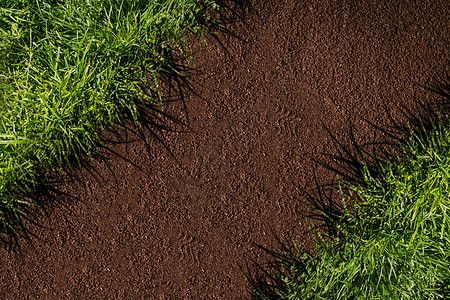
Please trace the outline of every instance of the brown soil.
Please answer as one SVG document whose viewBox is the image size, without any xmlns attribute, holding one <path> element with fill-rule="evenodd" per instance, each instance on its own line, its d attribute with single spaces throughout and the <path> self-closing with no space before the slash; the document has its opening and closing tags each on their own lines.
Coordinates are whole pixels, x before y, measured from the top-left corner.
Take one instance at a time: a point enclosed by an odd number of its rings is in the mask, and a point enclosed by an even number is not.
<svg viewBox="0 0 450 300">
<path fill-rule="evenodd" d="M 404 119 L 398 107 L 411 108 L 418 99 L 430 100 L 432 96 L 420 87 L 433 75 L 442 73 L 449 64 L 448 48 L 450 44 L 450 1 L 256 1 L 245 15 L 245 23 L 239 21 L 229 28 L 239 37 L 219 36 L 218 40 L 208 37 L 208 47 L 193 41 L 191 45 L 197 72 L 192 77 L 199 84 L 193 84 L 194 92 L 186 90 L 184 102 L 174 102 L 165 109 L 171 115 L 186 122 L 188 126 L 171 126 L 184 131 L 160 133 L 173 155 L 146 129 L 144 141 L 132 134 L 108 135 L 121 143 L 111 143 L 107 159 L 92 162 L 96 174 L 86 173 L 86 184 L 74 182 L 54 185 L 68 195 L 35 221 L 41 226 L 29 225 L 30 241 L 20 241 L 21 252 L 0 252 L 0 293 L 4 299 L 241 299 L 250 297 L 245 271 L 249 259 L 262 260 L 263 256 L 254 244 L 277 249 L 276 236 L 287 242 L 291 237 L 312 244 L 307 232 L 306 192 L 333 180 L 333 172 L 314 163 L 322 153 L 339 154 L 334 137 L 345 145 L 350 143 L 349 125 L 354 126 L 354 139 L 359 145 L 373 141 L 377 131 L 361 119 L 366 118 L 377 125 L 385 126 Z"/>
</svg>

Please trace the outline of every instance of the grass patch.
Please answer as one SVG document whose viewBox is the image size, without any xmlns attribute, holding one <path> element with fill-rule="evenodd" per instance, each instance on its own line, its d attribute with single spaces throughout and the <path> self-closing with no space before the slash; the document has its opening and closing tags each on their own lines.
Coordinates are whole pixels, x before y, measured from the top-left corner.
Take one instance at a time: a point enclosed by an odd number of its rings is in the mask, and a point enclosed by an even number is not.
<svg viewBox="0 0 450 300">
<path fill-rule="evenodd" d="M 415 129 L 411 129 L 405 134 L 396 157 L 377 160 L 375 173 L 364 162 L 362 182 L 356 183 L 343 182 L 340 186 L 340 194 L 345 207 L 338 216 L 328 216 L 330 220 L 338 220 L 332 224 L 335 234 L 323 235 L 316 233 L 316 254 L 308 253 L 301 244 L 285 252 L 274 252 L 277 263 L 275 268 L 268 268 L 272 281 L 254 285 L 255 294 L 261 299 L 450 299 L 450 123 L 447 115 L 441 113 L 436 119 Z"/>
<path fill-rule="evenodd" d="M 180 53 L 189 61 L 189 52 L 185 43 L 187 33 L 192 33 L 200 38 L 204 32 L 217 25 L 215 17 L 220 9 L 214 1 L 205 0 L 33 0 L 2 0 L 0 10 L 0 231 L 2 237 L 17 230 L 14 225 L 24 214 L 22 207 L 36 204 L 27 197 L 44 184 L 49 172 L 66 168 L 83 157 L 93 155 L 100 142 L 98 131 L 119 123 L 125 112 L 130 113 L 135 123 L 139 117 L 139 107 L 143 102 L 161 106 L 163 96 L 160 91 L 158 78 L 162 74 L 179 74 L 173 56 Z"/>
</svg>

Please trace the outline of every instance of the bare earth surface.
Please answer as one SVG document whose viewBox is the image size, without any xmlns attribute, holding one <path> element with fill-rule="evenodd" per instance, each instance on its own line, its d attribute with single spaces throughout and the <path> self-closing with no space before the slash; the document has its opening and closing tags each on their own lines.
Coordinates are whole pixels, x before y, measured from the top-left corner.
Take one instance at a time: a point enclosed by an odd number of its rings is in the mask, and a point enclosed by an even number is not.
<svg viewBox="0 0 450 300">
<path fill-rule="evenodd" d="M 86 184 L 75 182 L 55 186 L 61 191 L 70 194 L 34 220 L 41 226 L 28 225 L 31 241 L 20 241 L 21 252 L 0 252 L 0 299 L 245 299 L 251 297 L 244 272 L 249 259 L 262 260 L 263 256 L 254 244 L 276 249 L 275 235 L 284 240 L 294 238 L 312 244 L 307 232 L 305 192 L 315 188 L 314 173 L 320 183 L 330 183 L 333 173 L 315 164 L 321 153 L 337 154 L 337 147 L 330 134 L 346 145 L 349 141 L 349 125 L 355 126 L 355 140 L 361 144 L 373 141 L 376 131 L 361 119 L 365 118 L 381 126 L 387 125 L 403 118 L 397 107 L 412 107 L 417 99 L 432 99 L 431 95 L 418 85 L 428 83 L 430 76 L 442 73 L 449 64 L 450 26 L 450 1 L 279 1 L 258 1 L 245 13 L 245 23 L 239 21 L 229 27 L 239 38 L 220 35 L 218 41 L 208 37 L 208 47 L 192 41 L 193 60 L 198 72 L 192 76 L 194 93 L 186 90 L 184 102 L 174 102 L 165 109 L 171 115 L 185 122 L 189 126 L 171 126 L 182 131 L 161 133 L 173 156 L 146 130 L 145 142 L 133 134 L 109 135 L 111 140 L 121 141 L 108 145 L 116 154 L 109 153 L 107 159 L 93 161 L 95 175 L 86 172 Z"/>
</svg>

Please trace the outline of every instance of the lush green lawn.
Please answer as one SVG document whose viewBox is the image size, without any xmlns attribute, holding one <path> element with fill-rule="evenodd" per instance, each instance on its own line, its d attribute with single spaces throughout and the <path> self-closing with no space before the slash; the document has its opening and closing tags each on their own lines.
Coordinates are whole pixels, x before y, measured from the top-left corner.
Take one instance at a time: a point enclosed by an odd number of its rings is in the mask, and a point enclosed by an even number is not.
<svg viewBox="0 0 450 300">
<path fill-rule="evenodd" d="M 332 226 L 336 233 L 325 238 L 319 238 L 317 244 L 317 255 L 310 255 L 299 246 L 298 249 L 276 254 L 279 263 L 277 268 L 268 270 L 275 276 L 277 284 L 268 287 L 261 285 L 256 290 L 261 299 L 450 299 L 450 123 L 447 114 L 442 114 L 429 122 L 432 126 L 423 126 L 405 133 L 398 157 L 378 160 L 376 172 L 370 172 L 367 163 L 362 170 L 362 182 L 357 184 L 342 183 L 341 195 L 345 207 Z"/>
<path fill-rule="evenodd" d="M 22 214 L 20 207 L 26 203 L 27 196 L 44 183 L 49 171 L 64 168 L 83 157 L 94 153 L 99 141 L 98 131 L 118 123 L 126 110 L 137 121 L 139 113 L 139 104 L 146 101 L 160 106 L 162 98 L 158 83 L 159 76 L 164 73 L 178 74 L 176 64 L 171 57 L 175 52 L 184 54 L 187 60 L 189 52 L 184 42 L 188 31 L 199 37 L 214 24 L 219 7 L 211 0 L 17 0 L 1 0 L 0 15 L 0 233 L 3 235 L 15 230 L 13 224 Z"/>
</svg>

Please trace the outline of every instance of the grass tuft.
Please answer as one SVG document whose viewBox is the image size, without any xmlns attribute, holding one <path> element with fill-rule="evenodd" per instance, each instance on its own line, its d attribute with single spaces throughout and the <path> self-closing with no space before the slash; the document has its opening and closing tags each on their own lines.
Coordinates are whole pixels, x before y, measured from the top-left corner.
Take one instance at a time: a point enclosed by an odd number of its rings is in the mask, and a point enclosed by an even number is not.
<svg viewBox="0 0 450 300">
<path fill-rule="evenodd" d="M 2 0 L 0 10 L 0 232 L 2 236 L 15 231 L 11 221 L 18 220 L 23 213 L 19 206 L 32 203 L 20 201 L 18 196 L 29 196 L 44 183 L 48 173 L 80 162 L 81 157 L 93 155 L 100 141 L 98 131 L 118 123 L 126 111 L 136 122 L 139 117 L 139 105 L 146 102 L 160 107 L 163 98 L 158 81 L 160 74 L 175 74 L 182 77 L 172 56 L 179 53 L 189 60 L 189 51 L 185 41 L 188 33 L 192 33 L 201 39 L 203 33 L 216 25 L 215 16 L 220 7 L 213 1 L 207 0 L 63 0 Z"/>
<path fill-rule="evenodd" d="M 300 246 L 293 250 L 277 254 L 278 267 L 274 269 L 275 284 L 269 286 L 255 285 L 255 294 L 262 299 L 450 299 L 450 291 L 450 123 L 447 116 L 441 115 L 427 124 L 406 133 L 400 147 L 401 151 L 398 156 L 378 161 L 378 170 L 371 172 L 365 163 L 362 172 L 364 180 L 360 183 L 342 183 L 340 191 L 344 209 L 334 225 L 336 235 L 323 235 L 316 233 L 317 238 L 315 254 L 310 254 Z"/>
</svg>

